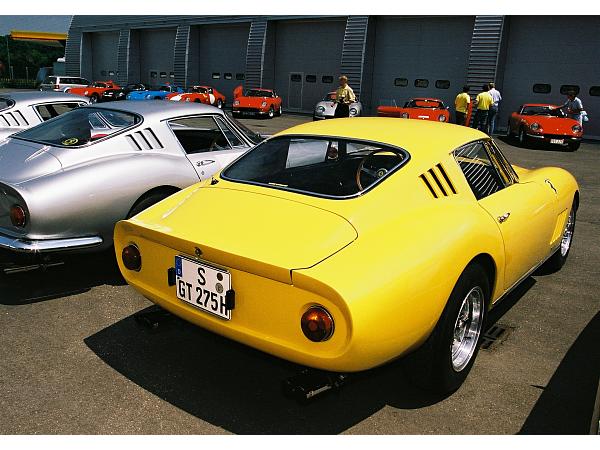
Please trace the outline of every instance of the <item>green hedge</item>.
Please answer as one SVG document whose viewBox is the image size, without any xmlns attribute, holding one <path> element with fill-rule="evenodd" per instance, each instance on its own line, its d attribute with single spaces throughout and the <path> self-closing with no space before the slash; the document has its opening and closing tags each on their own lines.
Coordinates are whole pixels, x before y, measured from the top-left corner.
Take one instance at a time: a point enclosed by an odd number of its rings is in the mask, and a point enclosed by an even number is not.
<svg viewBox="0 0 600 450">
<path fill-rule="evenodd" d="M 16 79 L 0 78 L 0 88 L 5 88 L 28 89 L 33 89 L 37 88 L 37 84 L 35 80 Z"/>
</svg>

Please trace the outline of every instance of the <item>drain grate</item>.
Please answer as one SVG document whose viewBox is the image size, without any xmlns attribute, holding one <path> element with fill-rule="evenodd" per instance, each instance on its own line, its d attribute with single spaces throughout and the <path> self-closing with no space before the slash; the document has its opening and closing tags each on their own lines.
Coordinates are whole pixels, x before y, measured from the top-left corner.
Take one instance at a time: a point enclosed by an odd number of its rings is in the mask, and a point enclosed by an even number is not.
<svg viewBox="0 0 600 450">
<path fill-rule="evenodd" d="M 507 338 L 511 331 L 514 327 L 502 324 L 494 324 L 484 333 L 481 339 L 481 349 L 489 350 L 498 342 L 503 342 Z"/>
</svg>

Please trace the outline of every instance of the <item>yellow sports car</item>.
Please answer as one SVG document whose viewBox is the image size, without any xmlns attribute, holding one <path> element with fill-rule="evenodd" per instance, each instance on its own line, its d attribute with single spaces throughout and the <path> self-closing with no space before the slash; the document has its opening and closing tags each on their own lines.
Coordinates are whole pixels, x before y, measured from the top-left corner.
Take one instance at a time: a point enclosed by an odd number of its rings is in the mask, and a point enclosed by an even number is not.
<svg viewBox="0 0 600 450">
<path fill-rule="evenodd" d="M 406 363 L 420 385 L 450 393 L 461 385 L 474 362 L 489 309 L 543 263 L 549 271 L 558 270 L 566 260 L 572 240 L 579 197 L 577 181 L 566 171 L 558 168 L 527 169 L 511 166 L 490 137 L 476 130 L 456 125 L 388 118 L 354 118 L 309 123 L 293 127 L 261 143 L 211 179 L 183 190 L 130 219 L 117 223 L 114 242 L 121 271 L 129 284 L 155 303 L 178 316 L 211 331 L 298 364 L 338 374 L 367 370 L 412 352 Z"/>
</svg>

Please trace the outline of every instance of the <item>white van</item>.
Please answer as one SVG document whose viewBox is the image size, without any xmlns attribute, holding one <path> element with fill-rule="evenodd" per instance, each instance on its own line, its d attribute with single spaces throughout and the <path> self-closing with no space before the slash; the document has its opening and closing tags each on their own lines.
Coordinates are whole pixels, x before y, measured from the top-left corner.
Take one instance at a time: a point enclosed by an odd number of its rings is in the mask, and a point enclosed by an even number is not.
<svg viewBox="0 0 600 450">
<path fill-rule="evenodd" d="M 86 87 L 91 84 L 89 80 L 80 77 L 60 76 L 47 76 L 44 80 L 40 85 L 39 90 L 42 91 L 47 91 L 68 92 L 69 89 L 73 87 Z"/>
</svg>

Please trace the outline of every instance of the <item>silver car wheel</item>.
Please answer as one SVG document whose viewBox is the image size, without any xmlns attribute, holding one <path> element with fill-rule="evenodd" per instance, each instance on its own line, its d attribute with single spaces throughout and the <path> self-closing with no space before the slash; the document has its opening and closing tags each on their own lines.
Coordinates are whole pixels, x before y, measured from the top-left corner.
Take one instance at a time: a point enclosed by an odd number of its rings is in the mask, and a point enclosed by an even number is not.
<svg viewBox="0 0 600 450">
<path fill-rule="evenodd" d="M 561 244 L 560 253 L 561 251 L 561 256 L 565 257 L 570 249 L 571 244 L 574 230 L 575 220 L 575 213 L 574 209 L 571 209 L 565 229 L 562 237 Z"/>
<path fill-rule="evenodd" d="M 453 340 L 451 345 L 452 359 L 452 367 L 458 373 L 466 367 L 474 354 L 481 331 L 483 320 L 483 311 L 482 311 L 484 295 L 482 290 L 478 285 L 470 290 L 463 300 L 454 327 Z"/>
</svg>

